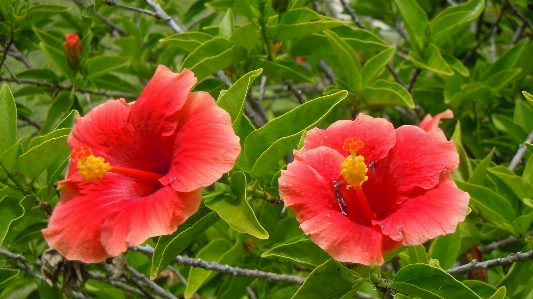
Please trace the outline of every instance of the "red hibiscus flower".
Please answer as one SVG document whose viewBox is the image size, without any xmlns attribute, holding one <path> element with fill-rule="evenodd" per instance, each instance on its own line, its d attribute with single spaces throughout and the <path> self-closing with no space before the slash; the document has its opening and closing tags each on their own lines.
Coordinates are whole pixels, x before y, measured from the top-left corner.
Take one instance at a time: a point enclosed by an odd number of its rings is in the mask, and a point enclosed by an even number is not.
<svg viewBox="0 0 533 299">
<path fill-rule="evenodd" d="M 226 172 L 231 170 L 240 151 L 239 139 L 233 131 L 229 114 L 217 105 L 210 95 L 204 92 L 189 92 L 197 81 L 193 73 L 186 69 L 179 73 L 174 73 L 164 66 L 160 66 L 136 102 L 130 105 L 122 99 L 109 101 L 97 107 L 83 117 L 78 117 L 68 140 L 69 147 L 73 150 L 66 180 L 60 183 L 64 188 L 59 203 L 55 208 L 47 228 L 42 231 L 49 245 L 70 260 L 79 260 L 85 262 L 98 262 L 126 251 L 128 244 L 139 245 L 150 237 L 173 233 L 181 223 L 198 210 L 201 199 L 201 188 L 215 182 Z"/>
<path fill-rule="evenodd" d="M 74 34 L 67 34 L 65 37 L 64 47 L 67 61 L 70 68 L 74 69 L 78 69 L 77 68 L 79 64 L 79 59 L 81 55 L 82 50 L 82 46 L 78 35 L 73 33 Z"/>
<path fill-rule="evenodd" d="M 434 129 L 427 132 L 416 126 L 403 126 L 397 129 L 387 120 L 360 114 L 354 121 L 340 120 L 325 130 L 315 129 L 308 131 L 303 149 L 295 152 L 295 160 L 283 171 L 279 180 L 280 194 L 286 205 L 293 209 L 302 229 L 313 241 L 338 261 L 380 266 L 384 261 L 384 254 L 403 245 L 416 245 L 438 236 L 454 232 L 458 222 L 463 221 L 467 213 L 469 195 L 457 188 L 450 174 L 458 165 L 459 159 L 453 142 L 448 141 L 440 129 Z"/>
<path fill-rule="evenodd" d="M 427 132 L 437 127 L 441 119 L 451 119 L 454 117 L 453 112 L 449 109 L 445 110 L 445 111 L 438 114 L 433 117 L 429 114 L 428 113 L 418 126 Z"/>
</svg>

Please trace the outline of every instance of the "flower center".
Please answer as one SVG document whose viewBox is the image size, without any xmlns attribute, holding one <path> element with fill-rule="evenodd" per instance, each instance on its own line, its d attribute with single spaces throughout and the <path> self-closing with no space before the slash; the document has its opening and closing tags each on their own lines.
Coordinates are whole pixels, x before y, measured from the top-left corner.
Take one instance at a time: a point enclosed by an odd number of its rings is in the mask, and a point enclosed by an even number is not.
<svg viewBox="0 0 533 299">
<path fill-rule="evenodd" d="M 74 148 L 71 154 L 71 159 L 78 159 L 77 166 L 80 176 L 86 180 L 91 180 L 103 178 L 108 172 L 112 172 L 147 181 L 157 185 L 161 185 L 159 180 L 163 175 L 146 171 L 118 166 L 113 166 L 102 157 L 93 156 L 91 149 L 86 146 Z"/>
<path fill-rule="evenodd" d="M 342 214 L 353 213 L 357 213 L 361 222 L 364 224 L 370 224 L 371 220 L 378 219 L 371 209 L 361 186 L 363 182 L 369 180 L 367 175 L 368 169 L 364 161 L 364 157 L 356 155 L 357 150 L 363 147 L 364 143 L 357 137 L 345 139 L 343 147 L 344 150 L 350 152 L 350 156 L 347 157 L 342 164 L 340 173 L 346 182 L 346 189 L 353 188 L 355 192 L 356 202 L 351 204 L 342 202 L 344 205 L 348 206 L 348 211 L 346 212 L 341 209 Z M 353 207 L 351 212 L 349 206 Z M 341 206 L 340 201 L 338 206 Z"/>
</svg>

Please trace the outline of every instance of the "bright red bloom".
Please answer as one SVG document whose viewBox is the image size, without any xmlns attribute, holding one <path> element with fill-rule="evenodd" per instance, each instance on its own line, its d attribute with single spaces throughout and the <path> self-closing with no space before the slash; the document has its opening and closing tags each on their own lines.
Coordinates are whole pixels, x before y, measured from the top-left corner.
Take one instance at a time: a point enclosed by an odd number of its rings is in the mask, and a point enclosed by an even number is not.
<svg viewBox="0 0 533 299">
<path fill-rule="evenodd" d="M 397 129 L 387 120 L 360 114 L 354 121 L 340 120 L 325 130 L 314 128 L 307 133 L 304 147 L 295 153 L 295 160 L 283 171 L 279 180 L 280 194 L 286 206 L 293 209 L 302 229 L 312 240 L 338 261 L 380 266 L 384 261 L 383 256 L 388 252 L 403 245 L 416 245 L 438 236 L 454 232 L 458 222 L 463 221 L 466 215 L 469 199 L 468 194 L 458 189 L 451 176 L 451 172 L 458 167 L 459 159 L 454 143 L 447 140 L 440 128 L 426 132 L 417 126 L 403 126 Z"/>
<path fill-rule="evenodd" d="M 82 47 L 78 35 L 73 33 L 74 34 L 67 34 L 65 37 L 64 47 L 67 61 L 70 68 L 75 69 L 77 69 L 82 50 Z"/>
<path fill-rule="evenodd" d="M 197 81 L 192 72 L 186 69 L 179 73 L 174 73 L 164 66 L 160 66 L 136 102 L 130 105 L 122 99 L 109 101 L 97 107 L 83 117 L 78 117 L 67 143 L 73 151 L 66 180 L 61 183 L 64 188 L 59 203 L 55 208 L 47 229 L 42 231 L 49 245 L 70 260 L 79 260 L 85 262 L 98 262 L 126 251 L 128 244 L 139 245 L 148 238 L 171 233 L 199 208 L 201 197 L 201 188 L 215 182 L 226 172 L 231 170 L 240 151 L 239 139 L 233 131 L 229 114 L 217 105 L 211 96 L 204 92 L 188 92 Z M 86 173 L 93 169 L 92 176 Z"/>
<path fill-rule="evenodd" d="M 429 114 L 428 113 L 418 126 L 427 132 L 437 127 L 441 119 L 452 119 L 454 116 L 453 112 L 449 109 L 445 110 L 445 111 L 438 114 L 433 117 Z"/>
</svg>

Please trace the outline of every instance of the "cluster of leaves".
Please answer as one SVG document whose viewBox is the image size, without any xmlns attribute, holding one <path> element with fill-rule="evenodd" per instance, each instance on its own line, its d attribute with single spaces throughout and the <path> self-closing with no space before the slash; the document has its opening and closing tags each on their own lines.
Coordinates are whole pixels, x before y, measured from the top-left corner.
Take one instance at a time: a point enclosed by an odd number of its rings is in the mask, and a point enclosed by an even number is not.
<svg viewBox="0 0 533 299">
<path fill-rule="evenodd" d="M 39 277 L 39 256 L 48 248 L 39 230 L 45 228 L 50 214 L 58 199 L 57 182 L 63 178 L 70 151 L 65 143 L 75 117 L 111 97 L 134 100 L 159 63 L 176 70 L 190 68 L 200 80 L 194 89 L 208 91 L 231 116 L 233 127 L 241 139 L 242 152 L 233 171 L 205 191 L 202 208 L 172 235 L 149 240 L 153 256 L 133 251 L 126 253 L 126 262 L 175 295 L 241 299 L 252 291 L 257 298 L 350 298 L 365 295 L 382 296 L 397 292 L 396 298 L 528 298 L 533 295 L 532 261 L 450 276 L 444 270 L 475 259 L 491 259 L 532 248 L 529 232 L 533 219 L 533 147 L 519 148 L 524 141 L 533 142 L 533 108 L 523 99 L 521 91 L 531 89 L 533 68 L 531 35 L 533 14 L 524 0 L 463 1 L 405 0 L 355 1 L 341 14 L 343 1 L 271 0 L 206 0 L 168 1 L 160 6 L 149 0 L 41 1 L 0 0 L 0 40 L 2 44 L 0 81 L 10 82 L 0 90 L 0 267 L 0 298 L 63 298 L 57 286 L 49 287 Z M 423 245 L 403 248 L 390 254 L 386 266 L 375 268 L 339 264 L 304 236 L 290 210 L 284 211 L 277 192 L 277 178 L 310 128 L 328 125 L 336 120 L 353 118 L 360 112 L 389 118 L 395 125 L 415 124 L 427 113 L 436 114 L 450 107 L 456 118 L 441 125 L 457 146 L 462 164 L 454 174 L 458 187 L 470 194 L 472 211 L 454 234 L 439 237 Z M 181 253 L 210 262 L 294 276 L 305 282 L 301 286 L 288 281 L 226 275 L 196 267 L 181 266 L 174 258 Z M 93 298 L 141 298 L 145 290 L 135 293 L 104 280 L 88 279 L 81 295 Z M 78 69 L 68 66 L 63 46 L 66 33 L 78 33 L 83 48 Z M 504 247 L 486 245 L 510 236 L 515 240 Z M 168 270 L 183 270 L 188 283 L 178 282 L 176 273 Z M 105 273 L 101 265 L 86 266 L 92 273 Z M 526 157 L 524 166 L 512 161 L 515 154 Z M 25 260 L 15 258 L 5 252 L 20 254 Z"/>
</svg>

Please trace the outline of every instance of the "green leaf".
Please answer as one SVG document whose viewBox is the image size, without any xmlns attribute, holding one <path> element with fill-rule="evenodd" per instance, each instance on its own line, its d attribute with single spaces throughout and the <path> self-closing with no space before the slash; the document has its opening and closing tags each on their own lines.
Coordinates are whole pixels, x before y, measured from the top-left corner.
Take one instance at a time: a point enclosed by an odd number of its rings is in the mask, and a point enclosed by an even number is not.
<svg viewBox="0 0 533 299">
<path fill-rule="evenodd" d="M 64 36 L 60 36 L 60 38 L 59 38 L 55 35 L 53 35 L 41 30 L 38 28 L 34 28 L 34 30 L 37 36 L 43 43 L 48 45 L 53 48 L 61 52 L 64 51 L 63 42 L 64 44 Z M 66 57 L 65 59 L 65 64 L 66 62 Z"/>
<path fill-rule="evenodd" d="M 161 39 L 160 42 L 182 49 L 188 52 L 192 52 L 204 43 L 214 38 L 209 34 L 201 32 L 185 32 L 183 33 L 175 34 L 165 38 Z"/>
<path fill-rule="evenodd" d="M 45 135 L 38 136 L 34 138 L 30 141 L 29 148 L 32 148 L 39 145 L 48 140 L 59 137 L 69 135 L 69 134 L 71 130 L 70 128 L 63 128 L 61 129 L 55 130 Z"/>
<path fill-rule="evenodd" d="M 530 229 L 529 228 L 533 222 L 533 207 L 531 207 L 527 206 L 522 212 L 521 216 L 517 217 L 513 222 L 513 225 L 516 229 L 518 233 L 522 235 L 528 233 L 526 232 Z"/>
<path fill-rule="evenodd" d="M 217 295 L 217 299 L 228 299 L 243 298 L 247 294 L 246 287 L 250 285 L 250 283 L 256 278 L 250 277 L 238 276 L 234 276 L 226 280 L 221 286 L 220 291 Z"/>
<path fill-rule="evenodd" d="M 482 82 L 491 89 L 494 93 L 498 91 L 514 80 L 521 72 L 521 68 L 514 68 L 512 69 L 504 70 L 497 72 L 486 78 Z"/>
<path fill-rule="evenodd" d="M 465 280 L 461 282 L 473 291 L 479 296 L 482 298 L 488 298 L 494 294 L 497 290 L 494 286 L 478 280 Z"/>
<path fill-rule="evenodd" d="M 247 200 L 246 187 L 247 189 L 246 177 L 243 172 L 235 172 L 231 177 L 231 187 L 232 191 L 235 196 L 225 195 L 210 199 L 209 199 L 204 202 L 207 207 L 217 212 L 221 218 L 225 221 L 236 231 L 252 235 L 260 239 L 267 239 L 269 236 L 267 231 L 261 226 Z"/>
<path fill-rule="evenodd" d="M 533 95 L 532 95 L 529 93 L 525 91 L 522 91 L 522 93 L 528 102 L 533 106 Z"/>
<path fill-rule="evenodd" d="M 444 59 L 441 55 L 439 50 L 436 46 L 432 43 L 427 46 L 426 52 L 423 59 L 415 52 L 409 52 L 409 56 L 413 64 L 418 67 L 424 69 L 428 70 L 435 73 L 448 76 L 452 76 L 454 74 Z"/>
<path fill-rule="evenodd" d="M 362 74 L 363 86 L 365 86 L 374 79 L 375 76 L 379 74 L 379 73 L 387 64 L 393 57 L 396 49 L 394 46 L 390 48 L 385 50 L 374 56 L 367 61 L 364 65 L 362 70 Z"/>
<path fill-rule="evenodd" d="M 255 24 L 250 22 L 236 29 L 233 35 L 231 36 L 230 41 L 236 44 L 240 44 L 244 46 L 249 53 L 261 39 L 261 33 L 259 27 Z"/>
<path fill-rule="evenodd" d="M 70 150 L 66 143 L 67 135 L 50 139 L 37 146 L 32 148 L 18 158 L 16 164 L 16 169 L 21 173 L 32 180 L 36 179 L 38 175 L 63 156 L 69 154 Z"/>
<path fill-rule="evenodd" d="M 32 27 L 36 23 L 45 20 L 49 19 L 51 15 L 57 15 L 63 12 L 70 10 L 72 8 L 69 6 L 64 6 L 45 4 L 39 4 L 37 5 L 33 5 L 27 10 L 23 20 L 20 20 L 20 24 L 21 24 L 23 28 L 28 28 Z"/>
<path fill-rule="evenodd" d="M 363 81 L 361 73 L 362 69 L 359 59 L 351 47 L 342 39 L 336 34 L 332 31 L 327 30 L 325 33 L 332 48 L 337 57 L 339 65 L 341 65 L 344 73 L 344 77 L 346 82 L 350 88 L 350 91 L 356 92 L 360 90 L 363 85 Z"/>
<path fill-rule="evenodd" d="M 482 81 L 486 80 L 490 77 L 500 72 L 516 68 L 521 68 L 524 66 L 519 64 L 522 55 L 528 55 L 527 49 L 528 41 L 524 40 L 516 44 L 511 48 L 503 53 L 494 64 L 493 64 L 482 74 L 481 79 Z"/>
<path fill-rule="evenodd" d="M 427 42 L 427 38 L 426 34 L 428 29 L 428 19 L 426 14 L 415 0 L 395 0 L 395 1 L 400 12 L 406 28 L 409 34 L 410 40 L 411 45 L 414 50 L 419 53 L 425 48 Z"/>
<path fill-rule="evenodd" d="M 526 298 L 526 294 L 531 290 L 531 283 L 533 280 L 531 273 L 533 263 L 532 259 L 518 263 L 514 263 L 503 278 L 494 285 L 498 288 L 505 287 L 507 292 L 507 296 L 513 299 L 517 299 Z M 531 250 L 531 246 L 527 246 L 523 248 L 524 252 Z"/>
<path fill-rule="evenodd" d="M 217 239 L 212 241 L 199 251 L 196 257 L 209 262 L 216 262 L 220 264 L 231 264 L 238 260 L 244 251 L 242 245 L 239 241 L 232 247 L 229 241 L 225 239 Z M 188 278 L 188 282 L 185 293 L 185 298 L 191 298 L 196 291 L 217 275 L 217 271 L 211 271 L 196 267 L 191 267 Z"/>
<path fill-rule="evenodd" d="M 281 260 L 302 264 L 313 268 L 326 262 L 331 257 L 310 240 L 306 239 L 290 243 L 280 244 L 268 250 L 260 256 L 264 258 L 277 258 Z"/>
<path fill-rule="evenodd" d="M 0 91 L 0 155 L 4 153 L 8 149 L 14 145 L 17 141 L 17 114 L 16 103 L 10 90 L 9 86 L 5 83 Z"/>
<path fill-rule="evenodd" d="M 263 59 L 261 59 L 257 66 L 260 67 L 264 70 L 264 76 L 271 77 L 283 79 L 290 79 L 296 82 L 302 82 L 315 83 L 316 79 L 314 78 L 314 74 L 307 69 L 303 66 L 295 62 L 291 61 L 286 61 L 278 60 L 270 61 Z"/>
<path fill-rule="evenodd" d="M 463 65 L 461 61 L 454 56 L 446 54 L 442 54 L 442 57 L 448 66 L 452 68 L 456 71 L 463 76 L 467 77 L 469 76 L 469 72 L 467 68 Z"/>
<path fill-rule="evenodd" d="M 180 230 L 169 236 L 161 236 L 154 250 L 150 274 L 150 279 L 155 279 L 174 259 L 180 253 L 189 245 L 198 238 L 198 236 L 220 219 L 216 212 L 211 212 L 200 219 L 191 226 L 182 231 Z M 191 217 L 190 220 L 197 220 Z"/>
<path fill-rule="evenodd" d="M 1 155 L 0 156 L 0 164 L 3 168 L 8 174 L 13 175 L 14 173 L 17 158 L 21 150 L 21 146 L 19 141 L 17 143 L 7 150 Z"/>
<path fill-rule="evenodd" d="M 505 299 L 506 297 L 506 288 L 503 286 L 499 288 L 489 299 Z"/>
<path fill-rule="evenodd" d="M 347 96 L 347 91 L 341 91 L 336 93 L 309 101 L 288 112 L 283 115 L 268 122 L 265 126 L 250 133 L 246 139 L 242 156 L 238 157 L 237 165 L 242 169 L 249 172 L 253 177 L 261 177 L 274 167 L 278 162 L 289 150 L 297 145 L 301 135 L 304 131 L 316 125 L 338 104 Z"/>
<path fill-rule="evenodd" d="M 227 91 L 220 95 L 217 101 L 217 105 L 226 110 L 230 114 L 232 121 L 233 128 L 236 132 L 238 130 L 241 124 L 241 120 L 243 116 L 243 112 L 247 94 L 250 87 L 252 83 L 261 73 L 263 69 L 259 69 L 254 71 L 249 72 L 243 76 L 232 85 Z"/>
<path fill-rule="evenodd" d="M 496 128 L 512 137 L 515 143 L 520 144 L 524 142 L 529 134 L 524 129 L 507 117 L 499 114 L 494 113 L 492 116 L 492 120 Z"/>
<path fill-rule="evenodd" d="M 491 91 L 488 86 L 482 83 L 478 82 L 473 82 L 475 83 L 470 83 L 462 86 L 460 91 L 454 94 L 450 97 L 445 97 L 444 102 L 450 105 L 454 110 L 461 106 L 466 104 L 473 100 L 477 99 L 490 98 L 491 96 Z"/>
<path fill-rule="evenodd" d="M 493 148 L 489 154 L 480 162 L 470 177 L 467 181 L 472 184 L 479 185 L 484 185 L 485 180 L 487 175 L 487 167 L 491 164 L 493 155 L 495 150 L 495 148 Z"/>
<path fill-rule="evenodd" d="M 514 211 L 508 201 L 490 189 L 485 187 L 460 181 L 456 181 L 457 186 L 462 190 L 467 192 L 471 195 L 470 204 L 474 207 L 480 210 L 485 219 L 502 228 L 512 233 L 515 233 L 511 223 L 514 219 Z"/>
<path fill-rule="evenodd" d="M 88 69 L 87 78 L 94 78 L 108 73 L 120 68 L 128 65 L 130 61 L 129 57 L 118 56 L 114 55 L 101 55 L 99 56 L 92 57 L 87 60 Z"/>
<path fill-rule="evenodd" d="M 460 5 L 448 7 L 431 20 L 429 24 L 430 32 L 430 41 L 436 45 L 439 46 L 448 40 L 474 20 L 483 12 L 484 6 L 484 0 L 472 0 L 468 2 Z"/>
<path fill-rule="evenodd" d="M 267 36 L 274 41 L 279 41 L 290 40 L 322 31 L 346 24 L 343 22 L 329 17 L 325 17 L 307 8 L 297 8 L 289 11 L 283 14 L 281 21 L 276 25 L 271 26 L 267 25 L 266 30 Z M 274 16 L 270 18 L 278 18 Z"/>
<path fill-rule="evenodd" d="M 20 270 L 16 269 L 2 269 L 4 268 L 0 269 L 0 284 L 2 284 L 9 280 L 13 278 L 17 275 L 19 274 Z"/>
<path fill-rule="evenodd" d="M 74 94 L 67 91 L 62 91 L 56 98 L 50 107 L 47 116 L 46 120 L 41 129 L 39 134 L 45 134 L 51 132 L 53 128 L 57 126 L 57 123 L 67 115 L 71 109 L 74 103 Z"/>
<path fill-rule="evenodd" d="M 41 41 L 40 45 L 46 57 L 51 64 L 64 76 L 68 78 L 73 78 L 73 74 L 69 67 L 66 59 L 65 52 L 51 46 L 42 42 Z"/>
<path fill-rule="evenodd" d="M 0 217 L 0 246 L 1 246 L 9 230 L 11 223 L 24 215 L 24 208 L 20 204 L 20 200 L 14 198 L 9 196 L 4 196 L 0 201 L 0 209 L 2 212 L 2 217 Z"/>
<path fill-rule="evenodd" d="M 338 262 L 332 259 L 330 259 L 319 266 L 311 272 L 303 284 L 294 295 L 291 299 L 328 299 L 339 298 L 353 288 L 357 277 L 354 272 L 353 272 Z"/>
<path fill-rule="evenodd" d="M 517 174 L 502 165 L 497 166 L 488 168 L 488 172 L 494 183 L 497 183 L 497 181 L 501 181 L 513 194 L 510 195 L 515 195 L 518 200 L 522 200 L 524 198 L 533 196 L 533 191 L 532 186 L 528 184 L 523 182 Z M 497 185 L 502 186 L 501 183 Z M 502 194 L 501 189 L 499 193 Z"/>
<path fill-rule="evenodd" d="M 233 44 L 224 38 L 216 37 L 202 44 L 183 61 L 182 68 L 187 68 L 194 72 L 199 81 L 201 80 L 217 71 L 228 67 L 241 60 L 246 59 L 247 55 L 246 49 L 241 44 Z"/>
<path fill-rule="evenodd" d="M 372 86 L 368 86 L 363 89 L 363 94 L 364 102 L 365 106 L 376 107 L 389 106 L 406 106 L 411 108 L 415 107 L 413 100 L 409 92 L 402 86 L 395 82 L 390 81 L 381 79 L 373 83 Z"/>
<path fill-rule="evenodd" d="M 439 260 L 439 265 L 444 269 L 449 269 L 453 266 L 459 253 L 459 251 L 461 240 L 460 230 L 458 228 L 454 233 L 442 236 L 437 237 L 432 243 L 429 250 L 429 256 L 433 259 Z"/>
<path fill-rule="evenodd" d="M 427 253 L 425 247 L 422 245 L 414 245 L 416 246 L 411 246 L 407 247 L 407 250 L 403 251 L 402 254 L 406 254 L 409 258 L 409 262 L 410 264 L 417 263 L 426 263 L 429 261 Z"/>
<path fill-rule="evenodd" d="M 430 298 L 457 299 L 455 298 L 468 299 L 482 299 L 466 286 L 441 269 L 436 268 L 423 264 L 412 264 L 404 267 L 395 275 L 394 280 L 392 284 L 392 288 L 413 297 Z"/>
<path fill-rule="evenodd" d="M 232 35 L 233 35 L 234 31 L 235 24 L 234 23 L 234 17 L 233 13 L 231 9 L 228 9 L 225 15 L 220 24 L 219 31 L 219 37 L 221 37 L 229 40 Z"/>
</svg>

